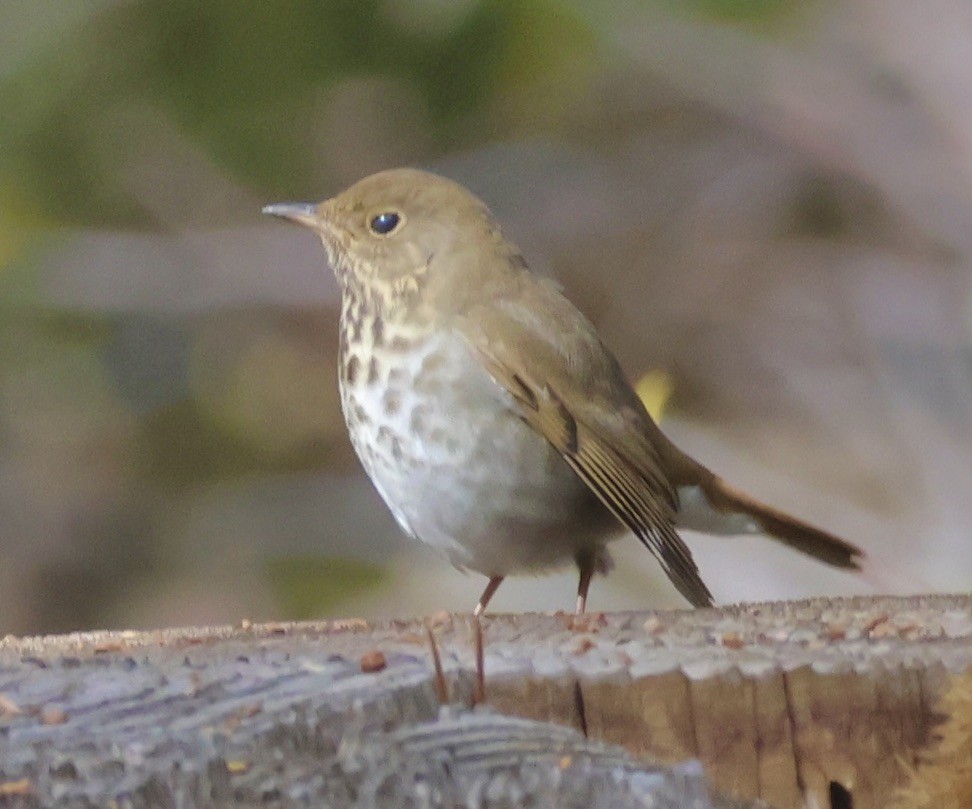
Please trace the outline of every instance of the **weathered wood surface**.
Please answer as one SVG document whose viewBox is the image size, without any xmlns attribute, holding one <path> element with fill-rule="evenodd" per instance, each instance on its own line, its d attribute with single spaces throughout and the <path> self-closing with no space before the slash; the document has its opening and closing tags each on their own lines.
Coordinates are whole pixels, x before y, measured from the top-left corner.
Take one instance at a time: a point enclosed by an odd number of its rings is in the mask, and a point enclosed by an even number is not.
<svg viewBox="0 0 972 809">
<path fill-rule="evenodd" d="M 972 600 L 964 595 L 787 602 L 698 611 L 591 615 L 578 622 L 565 615 L 495 616 L 483 621 L 488 703 L 498 711 L 557 724 L 522 723 L 487 711 L 440 712 L 425 629 L 421 622 L 330 622 L 2 639 L 0 643 L 0 805 L 130 805 L 134 806 L 251 805 L 402 805 L 451 805 L 516 806 L 533 799 L 534 805 L 623 806 L 712 805 L 687 760 L 698 758 L 712 782 L 732 796 L 760 796 L 775 807 L 831 807 L 831 796 L 852 795 L 854 808 L 883 807 L 903 776 L 900 761 L 914 762 L 931 737 L 938 698 L 954 674 L 972 668 Z M 434 629 L 456 700 L 468 703 L 472 688 L 475 651 L 468 617 L 438 616 Z M 592 739 L 622 746 L 641 759 L 684 764 L 674 772 L 637 764 L 614 747 L 584 743 L 582 727 Z"/>
</svg>

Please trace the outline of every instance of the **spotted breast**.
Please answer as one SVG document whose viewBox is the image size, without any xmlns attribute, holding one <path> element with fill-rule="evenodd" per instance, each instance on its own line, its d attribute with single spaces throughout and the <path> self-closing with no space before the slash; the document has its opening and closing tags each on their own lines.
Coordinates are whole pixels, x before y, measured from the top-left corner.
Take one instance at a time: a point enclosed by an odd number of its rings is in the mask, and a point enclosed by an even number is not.
<svg viewBox="0 0 972 809">
<path fill-rule="evenodd" d="M 403 530 L 441 552 L 455 565 L 498 577 L 518 569 L 541 569 L 571 563 L 580 549 L 601 549 L 604 525 L 611 517 L 595 507 L 593 496 L 551 445 L 517 417 L 508 397 L 473 358 L 463 338 L 447 330 L 422 330 L 391 315 L 373 290 L 346 290 L 342 310 L 340 357 L 340 387 L 342 406 L 352 444 L 371 480 Z M 549 542 L 535 541 L 544 535 L 551 537 Z"/>
</svg>

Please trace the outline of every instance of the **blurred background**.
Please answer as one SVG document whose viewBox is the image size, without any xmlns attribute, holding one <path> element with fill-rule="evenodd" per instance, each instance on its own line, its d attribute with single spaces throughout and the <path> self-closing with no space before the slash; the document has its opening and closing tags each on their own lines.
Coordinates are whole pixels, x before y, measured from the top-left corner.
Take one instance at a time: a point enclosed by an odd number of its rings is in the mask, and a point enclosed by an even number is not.
<svg viewBox="0 0 972 809">
<path fill-rule="evenodd" d="M 760 539 L 689 538 L 710 587 L 721 602 L 843 593 L 967 590 L 972 586 L 972 57 L 972 6 L 959 0 L 622 0 L 610 4 L 561 0 L 208 0 L 5 0 L 0 6 L 0 634 L 331 616 L 405 615 L 471 609 L 483 584 L 403 539 L 356 463 L 344 430 L 336 390 L 338 288 L 313 235 L 259 216 L 265 202 L 324 199 L 369 172 L 406 163 L 431 169 L 466 183 L 489 203 L 538 271 L 555 276 L 596 324 L 677 442 L 737 485 L 866 547 L 874 574 L 862 579 L 836 573 Z M 617 571 L 592 589 L 592 609 L 682 605 L 647 553 L 630 537 L 616 543 Z M 493 604 L 496 610 L 572 609 L 575 580 L 570 574 L 506 582 Z"/>
</svg>

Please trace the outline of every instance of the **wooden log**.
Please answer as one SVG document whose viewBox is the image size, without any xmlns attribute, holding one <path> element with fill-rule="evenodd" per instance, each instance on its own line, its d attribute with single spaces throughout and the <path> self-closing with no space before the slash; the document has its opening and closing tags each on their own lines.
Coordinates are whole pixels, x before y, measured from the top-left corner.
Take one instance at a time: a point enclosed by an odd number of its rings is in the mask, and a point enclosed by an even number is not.
<svg viewBox="0 0 972 809">
<path fill-rule="evenodd" d="M 555 805 L 646 805 L 649 786 L 657 806 L 680 805 L 688 796 L 720 806 L 717 794 L 703 799 L 700 776 L 686 762 L 697 758 L 716 788 L 739 799 L 762 798 L 775 807 L 883 808 L 904 777 L 901 762 L 915 763 L 932 738 L 939 698 L 956 674 L 972 668 L 972 600 L 966 595 L 901 598 L 822 599 L 693 611 L 599 615 L 510 615 L 484 619 L 487 701 L 494 711 L 440 710 L 425 627 L 416 621 L 346 621 L 135 632 L 106 632 L 0 640 L 0 806 L 132 806 L 255 805 L 388 805 L 436 794 L 442 805 L 521 805 L 528 797 Z M 475 646 L 469 617 L 442 615 L 433 624 L 454 701 L 469 705 L 475 678 Z M 641 761 L 679 766 L 671 771 Z"/>
</svg>

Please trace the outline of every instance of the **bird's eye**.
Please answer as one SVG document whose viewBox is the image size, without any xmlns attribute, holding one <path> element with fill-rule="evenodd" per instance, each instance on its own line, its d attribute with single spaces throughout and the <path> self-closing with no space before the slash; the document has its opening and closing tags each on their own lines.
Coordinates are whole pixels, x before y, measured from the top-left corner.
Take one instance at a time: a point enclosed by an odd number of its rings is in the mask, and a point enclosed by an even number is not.
<svg viewBox="0 0 972 809">
<path fill-rule="evenodd" d="M 394 212 L 382 212 L 371 219 L 370 224 L 370 228 L 374 233 L 384 236 L 391 234 L 400 224 L 402 220 L 401 216 Z"/>
</svg>

